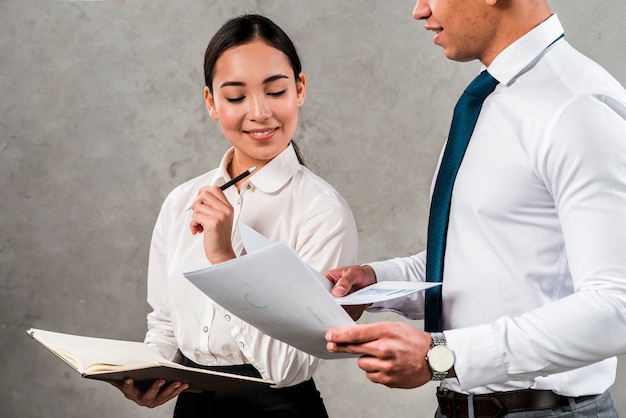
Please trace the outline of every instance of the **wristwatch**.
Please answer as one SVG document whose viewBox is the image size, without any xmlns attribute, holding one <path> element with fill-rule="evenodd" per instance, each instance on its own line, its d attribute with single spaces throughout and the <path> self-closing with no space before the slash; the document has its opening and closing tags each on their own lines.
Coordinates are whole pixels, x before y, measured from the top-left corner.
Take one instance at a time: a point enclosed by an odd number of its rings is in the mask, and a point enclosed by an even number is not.
<svg viewBox="0 0 626 418">
<path fill-rule="evenodd" d="M 431 346 L 426 356 L 426 360 L 433 373 L 432 380 L 437 381 L 443 380 L 454 365 L 455 357 L 453 350 L 447 345 L 446 339 L 444 334 L 440 332 L 436 332 L 434 333 L 430 333 L 432 340 Z"/>
</svg>

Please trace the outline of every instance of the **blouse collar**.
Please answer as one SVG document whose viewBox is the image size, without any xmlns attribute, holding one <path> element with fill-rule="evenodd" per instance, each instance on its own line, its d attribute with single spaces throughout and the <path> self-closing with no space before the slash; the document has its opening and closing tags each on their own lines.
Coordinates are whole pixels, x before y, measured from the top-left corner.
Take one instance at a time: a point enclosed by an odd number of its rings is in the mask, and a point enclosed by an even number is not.
<svg viewBox="0 0 626 418">
<path fill-rule="evenodd" d="M 283 151 L 252 176 L 248 180 L 250 184 L 266 193 L 272 193 L 277 191 L 287 184 L 290 180 L 302 167 L 298 160 L 296 153 L 291 143 Z M 215 178 L 215 185 L 221 185 L 232 179 L 227 171 L 227 167 L 232 160 L 234 153 L 234 146 L 227 151 L 222 159 Z"/>
</svg>

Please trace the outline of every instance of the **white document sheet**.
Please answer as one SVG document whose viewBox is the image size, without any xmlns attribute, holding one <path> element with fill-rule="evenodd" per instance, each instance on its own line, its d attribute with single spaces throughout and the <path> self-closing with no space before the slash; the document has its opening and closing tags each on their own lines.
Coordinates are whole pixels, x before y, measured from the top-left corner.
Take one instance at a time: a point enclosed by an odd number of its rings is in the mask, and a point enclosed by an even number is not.
<svg viewBox="0 0 626 418">
<path fill-rule="evenodd" d="M 437 284 L 430 283 L 382 282 L 360 290 L 343 298 L 334 298 L 329 291 L 331 284 L 327 278 L 304 263 L 291 247 L 283 242 L 272 242 L 241 222 L 238 226 L 247 254 L 232 260 L 192 272 L 184 273 L 185 277 L 218 304 L 264 333 L 320 358 L 331 359 L 355 357 L 351 354 L 327 352 L 324 335 L 329 329 L 345 327 L 356 324 L 339 304 L 366 304 L 403 296 Z"/>
<path fill-rule="evenodd" d="M 338 304 L 345 305 L 363 305 L 403 297 L 408 295 L 431 287 L 440 285 L 440 283 L 428 282 L 385 281 L 373 284 L 343 297 L 333 297 Z"/>
</svg>

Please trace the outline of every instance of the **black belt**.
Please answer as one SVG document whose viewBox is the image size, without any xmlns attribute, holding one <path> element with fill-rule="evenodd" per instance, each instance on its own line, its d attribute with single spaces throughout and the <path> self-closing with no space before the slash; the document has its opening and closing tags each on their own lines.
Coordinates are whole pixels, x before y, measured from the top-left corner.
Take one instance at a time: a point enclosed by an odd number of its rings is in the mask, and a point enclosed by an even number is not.
<svg viewBox="0 0 626 418">
<path fill-rule="evenodd" d="M 186 357 L 183 357 L 180 363 L 185 366 L 204 369 L 209 370 L 221 372 L 241 375 L 249 377 L 262 378 L 261 374 L 258 371 L 255 367 L 250 364 L 233 365 L 221 366 L 211 366 L 201 365 L 194 362 Z"/>
<path fill-rule="evenodd" d="M 474 417 L 500 417 L 508 413 L 520 412 L 534 410 L 553 409 L 570 405 L 570 399 L 578 403 L 597 397 L 599 395 L 593 395 L 570 398 L 560 395 L 548 390 L 538 390 L 527 389 L 505 392 L 498 392 L 473 396 Z M 458 393 L 437 387 L 437 397 L 441 414 L 447 417 L 468 418 L 468 395 Z"/>
</svg>

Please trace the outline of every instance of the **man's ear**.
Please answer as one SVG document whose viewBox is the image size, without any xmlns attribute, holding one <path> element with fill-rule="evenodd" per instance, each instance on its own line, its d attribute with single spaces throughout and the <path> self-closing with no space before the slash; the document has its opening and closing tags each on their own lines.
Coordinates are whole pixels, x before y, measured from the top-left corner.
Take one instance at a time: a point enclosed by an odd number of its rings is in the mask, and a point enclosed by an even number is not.
<svg viewBox="0 0 626 418">
<path fill-rule="evenodd" d="M 213 98 L 208 87 L 205 87 L 204 92 L 204 98 L 207 110 L 209 114 L 212 119 L 218 119 L 216 107 L 215 109 L 215 103 Z"/>
</svg>

